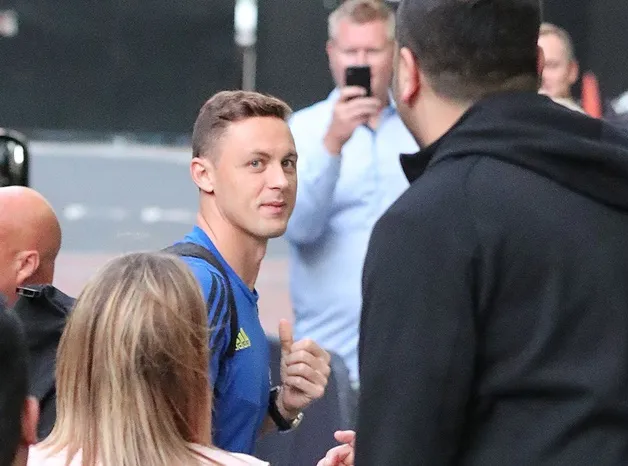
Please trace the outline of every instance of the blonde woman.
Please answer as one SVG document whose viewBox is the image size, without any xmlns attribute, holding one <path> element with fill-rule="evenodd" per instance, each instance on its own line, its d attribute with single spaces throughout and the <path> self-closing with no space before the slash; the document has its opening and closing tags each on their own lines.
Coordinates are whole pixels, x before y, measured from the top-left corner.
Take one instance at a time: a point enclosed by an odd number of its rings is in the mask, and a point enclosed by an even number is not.
<svg viewBox="0 0 628 466">
<path fill-rule="evenodd" d="M 210 446 L 211 412 L 211 395 L 207 374 L 209 359 L 206 309 L 196 281 L 183 262 L 174 256 L 152 253 L 139 253 L 122 256 L 109 262 L 88 284 L 78 298 L 60 343 L 57 360 L 57 422 L 49 437 L 31 449 L 28 466 L 164 466 L 213 465 L 240 466 L 269 464 L 245 455 L 224 452 Z"/>
</svg>

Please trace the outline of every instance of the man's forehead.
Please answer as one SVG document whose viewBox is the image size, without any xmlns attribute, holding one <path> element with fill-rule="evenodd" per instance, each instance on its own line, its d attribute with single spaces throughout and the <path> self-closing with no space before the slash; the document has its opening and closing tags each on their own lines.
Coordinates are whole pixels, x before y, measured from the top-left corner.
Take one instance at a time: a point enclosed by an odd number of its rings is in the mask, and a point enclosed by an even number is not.
<svg viewBox="0 0 628 466">
<path fill-rule="evenodd" d="M 292 137 L 284 137 L 286 138 L 258 139 L 241 140 L 241 144 L 233 144 L 225 143 L 222 155 L 233 154 L 236 158 L 253 156 L 268 157 L 283 157 L 296 155 L 296 148 Z"/>
<path fill-rule="evenodd" d="M 358 22 L 354 21 L 349 18 L 344 18 L 339 21 L 337 31 L 334 39 L 339 42 L 351 41 L 365 39 L 386 41 L 388 40 L 386 23 L 383 20 L 377 19 L 365 22 Z"/>
<path fill-rule="evenodd" d="M 269 157 L 275 157 L 296 156 L 296 149 L 294 143 L 291 141 L 286 141 L 282 143 L 270 144 L 253 144 L 248 148 L 247 153 L 254 155 L 264 156 Z"/>
<path fill-rule="evenodd" d="M 288 123 L 281 118 L 274 116 L 255 116 L 243 119 L 229 123 L 225 129 L 225 133 L 244 131 L 258 130 L 262 132 L 266 131 L 268 127 L 274 126 L 278 128 L 288 127 Z"/>
</svg>

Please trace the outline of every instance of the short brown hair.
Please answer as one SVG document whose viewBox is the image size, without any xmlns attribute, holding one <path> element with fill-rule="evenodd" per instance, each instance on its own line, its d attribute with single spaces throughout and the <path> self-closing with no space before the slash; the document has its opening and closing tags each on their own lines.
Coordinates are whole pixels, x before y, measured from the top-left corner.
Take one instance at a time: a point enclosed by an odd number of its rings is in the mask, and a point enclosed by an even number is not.
<svg viewBox="0 0 628 466">
<path fill-rule="evenodd" d="M 358 24 L 364 24 L 376 21 L 382 21 L 388 24 L 388 38 L 394 40 L 395 18 L 394 13 L 391 8 L 387 6 L 383 0 L 346 0 L 328 16 L 328 37 L 332 40 L 335 36 L 339 21 L 343 19 L 348 19 L 352 22 Z"/>
<path fill-rule="evenodd" d="M 237 90 L 235 91 L 222 91 L 214 95 L 203 105 L 195 122 L 192 137 L 192 143 L 193 157 L 200 157 L 209 153 L 213 145 L 222 135 L 229 124 L 256 117 L 274 117 L 286 121 L 291 113 L 291 108 L 283 101 L 275 97 L 254 92 Z"/>
<path fill-rule="evenodd" d="M 541 12 L 539 0 L 402 0 L 397 11 L 397 38 L 401 47 L 408 47 L 419 62 L 436 94 L 458 101 L 473 102 L 492 93 L 503 91 L 537 91 L 539 80 L 537 68 L 538 53 L 537 49 Z"/>
<path fill-rule="evenodd" d="M 539 37 L 549 35 L 554 35 L 560 39 L 564 45 L 568 61 L 575 61 L 575 55 L 572 38 L 568 32 L 564 29 L 554 24 L 548 23 L 546 22 L 541 24 L 540 30 Z"/>
</svg>

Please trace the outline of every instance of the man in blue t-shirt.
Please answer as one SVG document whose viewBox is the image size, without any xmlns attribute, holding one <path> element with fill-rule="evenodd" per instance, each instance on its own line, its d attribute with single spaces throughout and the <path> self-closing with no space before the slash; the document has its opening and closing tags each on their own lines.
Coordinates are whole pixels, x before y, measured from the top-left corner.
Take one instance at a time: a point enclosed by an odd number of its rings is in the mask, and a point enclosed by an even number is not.
<svg viewBox="0 0 628 466">
<path fill-rule="evenodd" d="M 275 426 L 282 430 L 289 430 L 299 424 L 305 407 L 324 393 L 330 371 L 328 354 L 311 340 L 293 341 L 291 325 L 286 321 L 281 321 L 279 332 L 282 345 L 281 386 L 271 389 L 269 377 L 269 352 L 266 337 L 258 316 L 255 284 L 269 239 L 283 234 L 295 203 L 297 179 L 296 170 L 297 155 L 293 139 L 286 121 L 291 110 L 282 100 L 251 92 L 225 91 L 217 94 L 204 104 L 195 123 L 192 139 L 193 157 L 190 168 L 193 181 L 199 189 L 200 203 L 197 224 L 182 242 L 203 246 L 219 263 L 213 264 L 201 258 L 184 257 L 200 283 L 208 306 L 211 358 L 210 376 L 214 388 L 213 441 L 218 448 L 252 454 L 258 434 Z M 234 298 L 237 317 L 237 336 L 231 329 L 230 293 Z M 230 342 L 235 338 L 235 351 L 229 355 Z"/>
</svg>

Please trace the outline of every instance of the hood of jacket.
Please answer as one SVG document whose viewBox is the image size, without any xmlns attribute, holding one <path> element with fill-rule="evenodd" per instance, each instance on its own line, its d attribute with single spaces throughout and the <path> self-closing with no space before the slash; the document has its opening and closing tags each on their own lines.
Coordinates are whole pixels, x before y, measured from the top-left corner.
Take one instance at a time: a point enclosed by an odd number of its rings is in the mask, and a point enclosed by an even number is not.
<svg viewBox="0 0 628 466">
<path fill-rule="evenodd" d="M 436 164 L 450 158 L 481 155 L 494 158 L 529 169 L 572 190 L 604 204 L 624 210 L 628 209 L 628 133 L 602 120 L 592 118 L 566 108 L 547 97 L 531 92 L 508 92 L 487 97 L 472 106 L 445 135 L 416 154 L 402 155 L 401 160 L 406 175 L 411 183 Z"/>
</svg>

